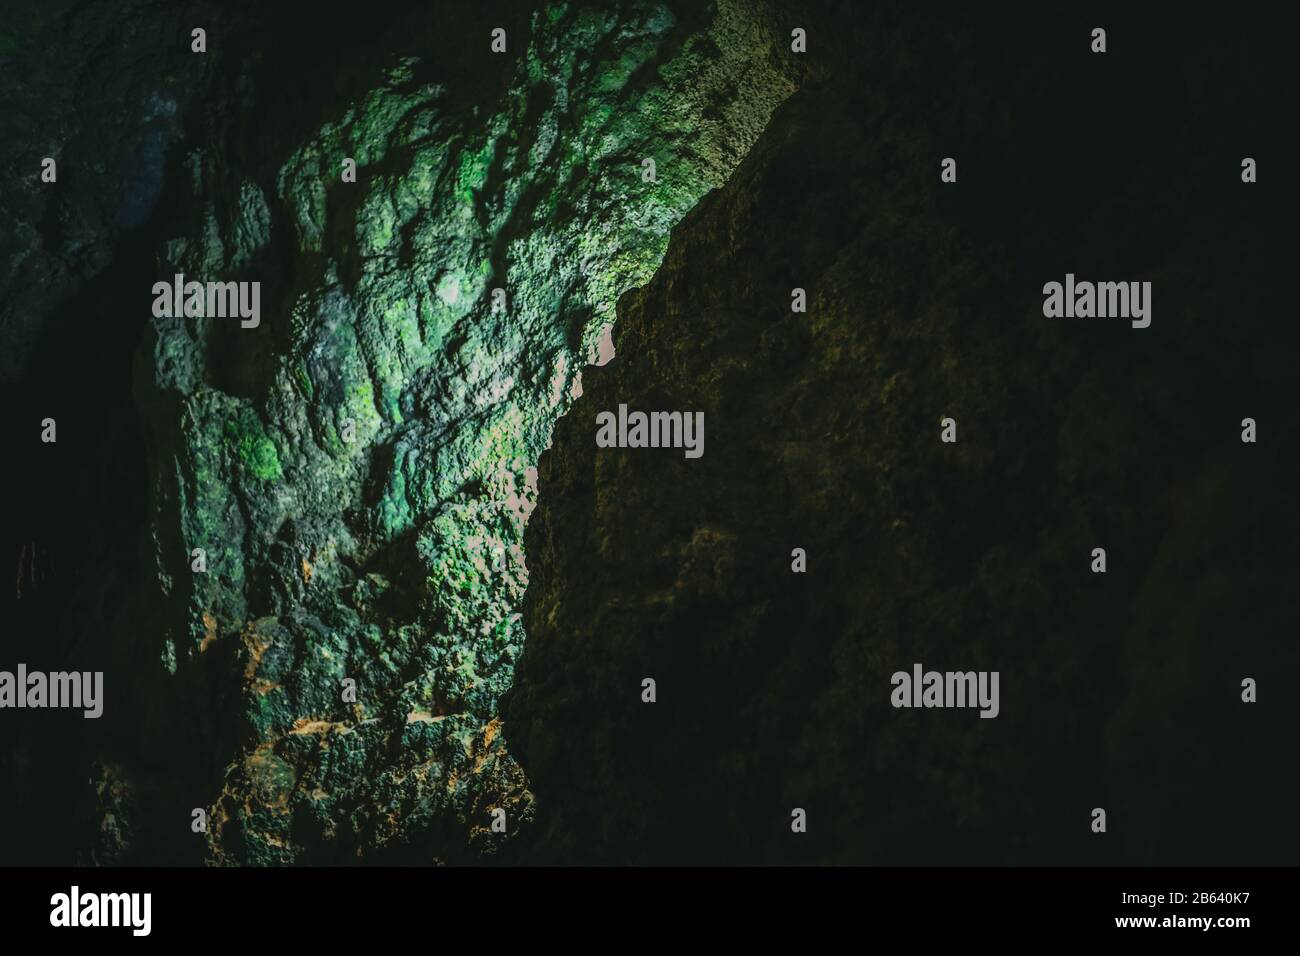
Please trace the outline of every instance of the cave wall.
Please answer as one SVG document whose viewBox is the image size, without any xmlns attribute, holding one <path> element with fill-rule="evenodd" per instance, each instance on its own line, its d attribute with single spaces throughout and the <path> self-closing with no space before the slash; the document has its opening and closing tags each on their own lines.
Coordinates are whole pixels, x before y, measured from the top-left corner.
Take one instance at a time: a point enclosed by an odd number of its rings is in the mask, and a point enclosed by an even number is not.
<svg viewBox="0 0 1300 956">
<path fill-rule="evenodd" d="M 517 609 L 528 577 L 519 538 L 533 502 L 534 462 L 608 336 L 616 295 L 652 275 L 673 225 L 707 190 L 719 186 L 795 83 L 796 67 L 771 41 L 763 4 L 730 1 L 711 7 L 638 3 L 521 7 L 506 21 L 507 53 L 489 50 L 492 10 L 455 20 L 458 51 L 445 58 L 392 45 L 394 36 L 437 21 L 428 10 L 409 10 L 369 42 L 347 44 L 348 69 L 329 92 L 332 109 L 308 130 L 292 97 L 267 93 L 267 75 L 238 76 L 211 110 L 204 143 L 185 156 L 181 196 L 158 244 L 158 277 L 261 282 L 261 321 L 254 329 L 224 318 L 153 317 L 136 360 L 135 397 L 149 458 L 146 625 L 122 637 L 143 701 L 102 747 L 101 814 L 127 818 L 140 833 L 112 859 L 136 859 L 144 846 L 184 842 L 153 834 L 204 807 L 211 815 L 207 833 L 176 853 L 217 863 L 464 860 L 489 855 L 530 821 L 531 792 L 499 733 L 498 705 L 525 637 Z M 188 738 L 187 768 L 177 774 L 166 746 L 151 756 L 133 739 L 154 740 Z M 494 807 L 508 810 L 508 832 L 490 832 Z M 342 182 L 343 159 L 356 159 L 357 183 Z M 206 572 L 193 571 L 193 549 L 205 550 Z"/>
<path fill-rule="evenodd" d="M 730 180 L 684 217 L 653 280 L 619 300 L 614 362 L 593 370 L 539 465 L 539 502 L 524 536 L 531 574 L 523 615 L 529 636 L 506 707 L 504 735 L 531 779 L 537 802 L 535 860 L 572 863 L 1203 864 L 1294 860 L 1296 771 L 1286 758 L 1298 710 L 1288 691 L 1297 663 L 1296 343 L 1279 287 L 1283 184 L 1242 186 L 1239 160 L 1274 143 L 1275 52 L 1267 23 L 1227 42 L 1145 14 L 1109 12 L 1110 54 L 1090 56 L 1088 16 L 1047 7 L 1035 14 L 927 13 L 884 4 L 853 11 L 830 4 L 809 19 L 810 77 L 783 105 Z M 1121 319 L 1045 319 L 1041 287 L 1069 271 L 1081 278 L 1152 281 L 1153 324 L 1140 331 Z M 891 707 L 891 674 L 919 662 L 927 669 L 1000 671 L 1000 714 Z M 597 448 L 598 413 L 629 410 L 704 412 L 705 450 Z M 1273 686 L 1268 703 L 1242 704 L 1241 679 Z M 1270 437 L 1248 445 L 1240 440 L 1242 418 L 1256 417 Z M 940 160 L 958 158 L 958 182 L 940 182 Z M 1108 572 L 1091 574 L 1092 548 L 1107 548 Z M 1091 832 L 1093 807 L 1108 809 L 1108 833 Z M 793 288 L 807 290 L 807 314 L 791 313 Z M 957 442 L 940 442 L 942 418 L 956 419 Z M 807 549 L 807 573 L 792 573 L 793 548 Z M 792 832 L 793 808 L 807 811 L 807 833 Z M 643 679 L 656 681 L 656 701 L 643 700 Z"/>
<path fill-rule="evenodd" d="M 123 0 L 110 12 L 76 0 L 55 0 L 39 4 L 6 3 L 0 34 L 0 77 L 5 89 L 5 108 L 0 118 L 0 172 L 7 186 L 0 194 L 0 280 L 0 388 L 26 381 L 43 343 L 53 335 L 81 334 L 72 304 L 81 290 L 110 267 L 116 248 L 152 216 L 163 193 L 169 153 L 184 140 L 189 105 L 208 87 L 215 59 L 190 55 L 187 37 L 192 23 L 205 23 L 215 8 L 203 3 L 176 3 L 162 9 L 141 0 Z M 237 6 L 225 18 L 228 31 L 238 38 L 249 26 Z M 43 158 L 56 160 L 56 183 L 41 181 Z"/>
<path fill-rule="evenodd" d="M 190 55 L 190 29 L 216 16 L 211 3 L 67 2 L 4 5 L 0 25 L 0 82 L 6 96 L 0 120 L 0 386 L 0 439 L 11 453 L 5 468 L 6 516 L 0 524 L 0 547 L 11 573 L 0 595 L 0 629 L 6 634 L 7 661 L 45 670 L 101 668 L 119 676 L 109 682 L 123 718 L 117 728 L 131 740 L 129 711 L 142 706 L 131 647 L 151 611 L 135 600 L 146 499 L 145 451 L 132 397 L 132 356 L 149 312 L 134 307 L 154 278 L 156 240 L 167 213 L 176 163 L 203 123 L 203 109 L 237 68 L 239 54 L 260 22 L 246 4 L 227 4 L 221 14 L 227 44 L 203 57 Z M 0 838 L 5 862 L 34 864 L 112 858 L 132 832 L 124 816 L 103 809 L 120 790 L 110 770 L 96 766 L 95 743 L 107 730 L 72 714 L 9 710 L 0 744 Z M 153 744 L 178 764 L 190 748 L 190 740 L 160 736 Z M 42 420 L 58 422 L 58 443 L 41 443 Z M 41 159 L 57 160 L 57 181 L 41 181 Z"/>
<path fill-rule="evenodd" d="M 0 839 L 8 861 L 108 863 L 543 862 L 1269 862 L 1292 858 L 1291 704 L 1276 691 L 1296 669 L 1295 353 L 1278 282 L 1285 187 L 1271 175 L 1245 192 L 1235 175 L 1242 153 L 1279 156 L 1276 26 L 1265 17 L 1220 37 L 1130 12 L 1108 11 L 1113 51 L 1095 59 L 1081 42 L 1096 15 L 1053 4 L 1015 15 L 819 2 L 463 4 L 378 0 L 352 19 L 307 15 L 296 5 L 55 1 L 8 11 L 0 28 L 0 173 L 0 373 L 9 448 L 36 449 L 13 474 L 5 542 L 19 574 L 0 605 L 17 654 L 34 666 L 105 670 L 108 720 L 23 713 L 0 749 Z M 1039 288 L 1067 272 L 1155 282 L 1155 323 L 1147 330 L 1043 320 Z M 999 718 L 888 707 L 889 673 L 912 664 L 1002 671 Z M 595 448 L 594 414 L 618 406 L 705 411 L 705 456 Z M 174 276 L 262 283 L 261 321 L 150 316 L 151 283 Z M 1093 806 L 1109 806 L 1115 830 L 1099 843 L 1085 827 Z M 31 422 L 58 417 L 59 445 L 37 447 Z M 1267 688 L 1255 710 L 1236 698 L 1244 674 Z M 40 157 L 59 157 L 58 187 L 38 183 Z M 1257 446 L 1236 440 L 1245 414 L 1262 422 Z M 939 184 L 938 160 L 958 157 L 959 183 Z M 1106 576 L 1086 573 L 1096 544 L 1111 554 Z M 808 29 L 809 53 L 788 52 L 792 25 Z M 209 29 L 209 53 L 188 52 L 195 24 Z M 809 833 L 790 834 L 791 807 L 808 809 Z M 958 419 L 957 445 L 937 441 L 944 415 Z M 808 574 L 790 574 L 791 548 L 808 549 Z M 789 314 L 794 286 L 808 290 L 809 313 Z M 206 834 L 191 831 L 192 807 L 211 815 Z M 645 676 L 659 682 L 653 707 L 639 698 Z M 356 184 L 340 180 L 345 155 L 359 163 Z"/>
</svg>

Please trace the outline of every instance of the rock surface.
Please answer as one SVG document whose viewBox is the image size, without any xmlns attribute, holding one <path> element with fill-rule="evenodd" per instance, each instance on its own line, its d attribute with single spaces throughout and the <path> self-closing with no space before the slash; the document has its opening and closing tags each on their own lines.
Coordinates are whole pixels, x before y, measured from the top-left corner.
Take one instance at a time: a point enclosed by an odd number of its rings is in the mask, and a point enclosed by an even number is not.
<svg viewBox="0 0 1300 956">
<path fill-rule="evenodd" d="M 204 57 L 190 54 L 190 25 L 205 22 L 203 4 L 179 3 L 163 7 L 140 0 L 124 0 L 108 15 L 102 7 L 74 0 L 51 0 L 47 3 L 7 5 L 0 30 L 0 79 L 5 91 L 5 108 L 0 117 L 0 173 L 7 187 L 0 192 L 0 337 L 0 387 L 25 379 L 45 338 L 76 332 L 76 312 L 67 308 L 84 286 L 109 268 L 117 246 L 151 217 L 163 193 L 169 154 L 184 138 L 189 106 L 206 88 L 219 55 Z M 238 34 L 248 21 L 235 9 L 225 17 L 227 29 Z M 43 159 L 55 159 L 55 182 L 42 181 Z"/>
<path fill-rule="evenodd" d="M 1209 863 L 1289 859 L 1298 842 L 1286 808 L 1297 796 L 1294 769 L 1279 761 L 1294 723 L 1298 565 L 1296 346 L 1275 279 L 1280 236 L 1269 193 L 1239 183 L 1239 143 L 1268 140 L 1249 119 L 1277 88 L 1253 66 L 1270 60 L 1263 30 L 1238 47 L 1127 16 L 1109 24 L 1128 49 L 1178 49 L 1181 73 L 1153 54 L 1101 62 L 1052 15 L 1021 21 L 980 13 L 943 18 L 878 10 L 811 21 L 816 65 L 723 189 L 706 197 L 679 225 L 655 279 L 619 300 L 615 361 L 592 371 L 540 464 L 539 502 L 525 536 L 531 574 L 523 618 L 529 634 L 503 728 L 537 795 L 536 860 L 592 863 Z M 1084 278 L 1153 281 L 1153 325 L 1138 331 L 1122 320 L 1044 319 L 1041 285 L 1070 271 Z M 704 411 L 707 438 L 702 459 L 663 449 L 597 449 L 595 416 L 622 403 L 631 409 Z M 982 721 L 973 710 L 894 710 L 891 673 L 926 669 L 1000 671 L 1000 716 Z M 1275 687 L 1269 705 L 1240 703 L 1244 676 Z M 1243 416 L 1267 421 L 1268 441 L 1239 440 Z M 1234 96 L 1196 77 L 1253 76 Z M 943 156 L 958 156 L 958 183 L 939 182 Z M 1111 814 L 1104 838 L 1089 831 L 1094 806 Z M 791 314 L 791 288 L 807 289 L 808 314 Z M 1096 546 L 1109 551 L 1107 574 L 1089 573 Z M 940 442 L 940 419 L 956 419 L 958 442 Z M 791 573 L 793 548 L 807 549 L 807 574 Z M 806 810 L 808 833 L 792 834 L 792 809 Z M 656 680 L 656 703 L 641 700 L 645 677 Z M 1180 147 L 1210 139 L 1228 144 L 1218 151 Z"/>
<path fill-rule="evenodd" d="M 1115 14 L 1107 58 L 1087 54 L 1088 19 L 1061 7 L 1004 15 L 925 13 L 906 3 L 639 2 L 491 4 L 375 0 L 356 18 L 301 17 L 296 5 L 50 1 L 0 22 L 0 72 L 11 95 L 0 122 L 0 294 L 5 446 L 21 456 L 4 533 L 18 588 L 0 600 L 13 660 L 107 673 L 104 720 L 22 712 L 0 747 L 0 842 L 7 862 L 284 864 L 338 862 L 1194 862 L 1284 860 L 1295 841 L 1286 674 L 1296 673 L 1296 356 L 1278 280 L 1280 161 L 1246 192 L 1236 177 L 1242 153 L 1276 157 L 1278 28 L 1261 15 L 1232 43 L 1164 22 Z M 1065 274 L 1155 283 L 1153 327 L 1042 319 L 1040 285 Z M 913 664 L 1002 672 L 1001 715 L 890 709 L 888 676 Z M 595 449 L 594 415 L 618 405 L 706 413 L 705 455 Z M 260 320 L 149 317 L 152 282 L 260 281 Z M 1088 811 L 1102 804 L 1113 817 L 1104 843 L 1087 832 Z M 45 154 L 61 158 L 57 190 L 35 181 Z M 36 445 L 39 421 L 58 417 L 58 445 Z M 189 29 L 206 25 L 209 53 L 188 53 Z M 959 183 L 938 183 L 941 157 L 958 157 Z M 1262 686 L 1253 709 L 1236 696 L 1247 674 Z M 1261 422 L 1257 445 L 1237 441 L 1244 415 Z M 1086 572 L 1095 546 L 1109 549 L 1107 575 Z M 808 30 L 808 54 L 788 53 L 792 26 Z M 958 420 L 958 444 L 938 442 L 941 417 Z M 790 834 L 791 808 L 808 810 L 809 833 Z M 807 289 L 809 312 L 790 315 L 791 288 Z M 790 574 L 793 547 L 808 550 L 808 574 Z M 640 703 L 644 677 L 657 679 L 658 702 Z"/>
<path fill-rule="evenodd" d="M 150 514 L 159 611 L 138 652 L 155 655 L 156 682 L 180 689 L 212 717 L 192 718 L 173 705 L 164 717 L 187 720 L 205 752 L 193 775 L 192 805 L 211 810 L 206 858 L 219 863 L 288 863 L 355 859 L 454 860 L 492 854 L 532 816 L 528 784 L 501 738 L 498 706 L 525 638 L 517 610 L 528 578 L 519 538 L 534 501 L 535 462 L 607 336 L 616 296 L 653 274 L 674 223 L 709 189 L 719 186 L 793 85 L 794 65 L 779 55 L 758 3 L 726 2 L 712 12 L 686 4 L 550 5 L 506 24 L 507 51 L 494 56 L 487 22 L 457 29 L 482 41 L 457 64 L 411 54 L 374 67 L 369 86 L 298 143 L 273 133 L 250 166 L 240 109 L 219 109 L 218 144 L 190 155 L 192 202 L 161 255 L 161 277 L 261 282 L 261 323 L 247 330 L 230 318 L 155 318 L 150 327 L 136 392 L 152 463 Z M 507 810 L 507 833 L 489 830 L 496 807 Z M 195 548 L 205 551 L 206 574 L 190 570 Z M 343 182 L 344 160 L 356 160 L 357 183 Z M 280 116 L 265 105 L 255 114 L 263 124 Z"/>
</svg>

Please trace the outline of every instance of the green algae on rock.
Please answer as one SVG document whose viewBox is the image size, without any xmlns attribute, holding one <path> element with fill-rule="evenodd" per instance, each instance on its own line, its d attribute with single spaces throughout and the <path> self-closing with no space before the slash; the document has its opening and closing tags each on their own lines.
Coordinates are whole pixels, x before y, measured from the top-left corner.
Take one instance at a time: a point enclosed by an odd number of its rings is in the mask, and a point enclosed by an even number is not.
<svg viewBox="0 0 1300 956">
<path fill-rule="evenodd" d="M 535 464 L 614 319 L 617 296 L 653 275 L 673 227 L 706 192 L 722 184 L 795 82 L 762 3 L 730 0 L 709 11 L 682 3 L 552 4 L 535 14 L 518 58 L 491 61 L 515 75 L 500 101 L 475 103 L 418 56 L 375 68 L 375 85 L 285 156 L 271 180 L 241 178 L 216 146 L 194 155 L 194 229 L 167 244 L 161 268 L 209 278 L 264 278 L 262 328 L 248 331 L 194 318 L 156 319 L 151 338 L 153 379 L 140 398 L 157 450 L 153 521 L 160 578 L 185 604 L 162 653 L 175 672 L 195 671 L 220 647 L 237 649 L 212 678 L 242 699 L 243 728 L 214 803 L 208 859 L 223 863 L 282 863 L 388 853 L 388 858 L 455 859 L 496 851 L 504 836 L 489 832 L 488 807 L 508 807 L 511 834 L 529 817 L 531 796 L 501 732 L 496 712 L 525 639 L 518 608 L 528 579 L 520 540 L 535 494 Z M 207 549 L 208 573 L 191 574 L 183 561 L 193 547 Z M 356 183 L 343 182 L 344 159 L 356 160 Z M 640 174 L 646 157 L 656 160 L 657 182 Z M 342 698 L 343 681 L 355 680 L 355 703 Z"/>
</svg>

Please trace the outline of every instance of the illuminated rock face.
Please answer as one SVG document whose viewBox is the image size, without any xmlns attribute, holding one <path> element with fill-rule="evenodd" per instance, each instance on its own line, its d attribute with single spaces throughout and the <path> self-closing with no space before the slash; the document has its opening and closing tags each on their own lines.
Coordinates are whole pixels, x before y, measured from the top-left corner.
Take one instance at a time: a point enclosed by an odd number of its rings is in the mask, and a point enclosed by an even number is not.
<svg viewBox="0 0 1300 956">
<path fill-rule="evenodd" d="M 25 836 L 31 862 L 50 863 L 54 839 L 86 861 L 248 863 L 467 860 L 1212 863 L 1242 846 L 1279 854 L 1271 821 L 1293 819 L 1294 787 L 1260 777 L 1292 743 L 1271 739 L 1296 643 L 1276 620 L 1294 604 L 1296 361 L 1259 207 L 1283 205 L 1263 190 L 1241 203 L 1234 155 L 1184 160 L 1171 142 L 1258 143 L 1245 111 L 1208 78 L 1267 60 L 1189 26 L 1171 47 L 1162 17 L 1125 47 L 1179 49 L 1180 67 L 1144 72 L 1140 56 L 1086 72 L 1060 66 L 1081 51 L 1054 11 L 928 15 L 913 5 L 813 4 L 806 72 L 786 53 L 791 24 L 754 2 L 604 3 L 507 17 L 508 53 L 488 49 L 498 4 L 375 0 L 322 49 L 289 4 L 232 4 L 200 62 L 186 52 L 194 7 L 57 1 L 0 24 L 0 72 L 20 91 L 0 117 L 2 166 L 31 170 L 56 111 L 81 132 L 57 193 L 22 192 L 0 278 L 1 382 L 25 374 L 42 387 L 11 421 L 59 413 L 59 444 L 28 458 L 9 512 L 26 649 L 105 673 L 105 713 L 74 737 L 31 719 L 0 746 L 0 844 Z M 1064 274 L 1127 276 L 1133 266 L 1158 287 L 1164 326 L 1086 330 L 1041 318 L 1041 283 Z M 1000 672 L 1000 715 L 889 709 L 890 673 L 915 664 Z M 623 405 L 705 413 L 708 452 L 596 449 L 594 415 Z M 150 284 L 174 277 L 261 284 L 261 322 L 149 318 Z M 54 65 L 105 58 L 72 85 L 28 83 L 65 22 L 75 25 Z M 104 267 L 115 276 L 72 301 L 30 373 L 39 313 Z M 1087 809 L 1107 804 L 1118 858 L 1088 841 Z M 1253 459 L 1230 455 L 1247 408 L 1262 428 Z M 1236 702 L 1238 671 L 1259 678 L 1261 722 Z M 940 188 L 939 158 L 957 153 L 961 183 Z M 1205 807 L 1251 831 L 1194 827 Z M 792 809 L 807 810 L 807 838 L 790 844 Z M 1110 552 L 1105 576 L 1085 571 L 1095 544 Z M 961 423 L 955 446 L 937 441 L 946 415 Z M 1204 703 L 1224 675 L 1232 708 Z M 492 807 L 507 809 L 507 839 L 492 831 Z M 789 313 L 793 287 L 808 291 L 808 312 Z M 1058 119 L 1106 116 L 1081 134 Z M 192 807 L 209 811 L 207 833 L 191 831 Z M 124 354 L 148 322 L 131 375 Z M 794 547 L 807 550 L 807 573 L 791 573 Z M 150 228 L 117 243 L 150 207 Z"/>
<path fill-rule="evenodd" d="M 493 852 L 531 818 L 531 795 L 500 731 L 498 707 L 525 639 L 519 608 L 527 577 L 520 536 L 535 499 L 535 463 L 607 337 L 617 295 L 652 276 L 675 224 L 708 190 L 720 186 L 793 86 L 793 71 L 758 3 L 734 0 L 705 15 L 693 4 L 552 5 L 508 33 L 508 55 L 491 58 L 486 32 L 477 71 L 510 71 L 501 96 L 463 88 L 414 56 L 375 71 L 375 85 L 260 175 L 213 149 L 192 155 L 193 216 L 160 253 L 161 277 L 261 282 L 261 324 L 253 330 L 227 319 L 154 318 L 138 394 L 153 457 L 152 543 L 164 605 L 156 633 L 143 634 L 170 683 L 209 701 L 225 715 L 203 734 L 210 792 L 193 793 L 191 806 L 211 806 L 206 856 L 217 863 L 265 863 L 341 859 L 458 859 Z M 507 835 L 491 833 L 491 807 L 507 808 Z M 205 549 L 207 573 L 190 571 L 195 548 Z M 356 160 L 356 183 L 343 181 L 345 159 Z"/>
</svg>

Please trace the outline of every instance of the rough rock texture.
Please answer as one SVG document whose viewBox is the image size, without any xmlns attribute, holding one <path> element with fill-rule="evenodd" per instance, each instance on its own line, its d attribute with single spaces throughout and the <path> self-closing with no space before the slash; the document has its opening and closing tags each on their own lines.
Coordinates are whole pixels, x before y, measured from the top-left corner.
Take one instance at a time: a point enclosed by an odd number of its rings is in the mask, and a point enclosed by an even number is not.
<svg viewBox="0 0 1300 956">
<path fill-rule="evenodd" d="M 0 82 L 6 94 L 0 121 L 0 255 L 0 386 L 22 380 L 44 339 L 75 328 L 76 312 L 65 308 L 88 281 L 101 274 L 111 262 L 116 244 L 148 220 L 162 194 L 169 151 L 183 138 L 187 106 L 204 88 L 220 58 L 190 55 L 190 24 L 205 22 L 213 7 L 195 2 L 160 5 L 138 0 L 115 3 L 111 12 L 77 0 L 52 0 L 38 4 L 5 3 L 0 21 Z M 41 181 L 43 158 L 56 160 L 56 183 Z M 235 10 L 225 18 L 229 30 L 239 31 L 245 22 Z"/>
<path fill-rule="evenodd" d="M 372 0 L 350 18 L 255 0 L 215 4 L 53 0 L 5 7 L 0 23 L 0 396 L 14 467 L 3 536 L 17 588 L 0 593 L 8 663 L 106 671 L 106 718 L 9 712 L 0 753 L 0 861 L 46 863 L 825 860 L 1214 862 L 1294 859 L 1287 675 L 1296 670 L 1296 361 L 1269 218 L 1282 208 L 1277 52 L 1258 38 L 1290 35 L 1260 14 L 1228 37 L 1110 13 L 1111 53 L 1085 52 L 1095 13 L 1048 5 L 1032 15 L 924 14 L 910 4 L 625 2 L 521 4 Z M 1038 288 L 1064 274 L 1156 282 L 1153 328 L 1042 320 Z M 593 413 L 618 404 L 706 411 L 706 456 L 594 450 Z M 888 674 L 912 664 L 1002 670 L 1002 715 L 889 709 Z M 192 280 L 262 281 L 261 321 L 150 318 L 151 284 L 180 272 Z M 1248 153 L 1261 156 L 1261 182 L 1244 192 L 1235 171 Z M 1085 827 L 1093 806 L 1109 808 L 1112 831 L 1099 843 Z M 36 182 L 42 155 L 60 157 L 57 189 Z M 1261 680 L 1259 705 L 1236 702 L 1243 675 Z M 940 187 L 938 160 L 958 156 L 960 183 Z M 959 419 L 959 444 L 937 443 L 941 416 Z M 1244 415 L 1260 420 L 1259 444 L 1235 440 Z M 1109 548 L 1108 575 L 1085 573 L 1096 545 Z M 792 25 L 808 28 L 809 53 L 787 53 Z M 188 53 L 190 27 L 208 28 L 209 53 Z M 791 287 L 809 290 L 809 314 L 789 315 Z M 58 444 L 36 443 L 45 415 L 59 419 Z M 808 575 L 789 574 L 793 546 L 809 549 Z M 809 834 L 789 834 L 793 806 L 809 810 Z M 508 838 L 490 831 L 490 808 L 507 808 Z M 658 679 L 658 703 L 640 704 L 642 677 Z M 206 835 L 191 832 L 193 807 L 212 815 Z M 358 160 L 358 183 L 340 181 L 344 156 Z M 509 34 L 505 55 L 488 49 L 496 26 Z"/>
<path fill-rule="evenodd" d="M 370 45 L 352 44 L 327 111 L 275 94 L 275 67 L 248 67 L 209 107 L 210 129 L 185 160 L 191 198 L 166 225 L 156 279 L 261 282 L 261 325 L 245 330 L 235 318 L 154 318 L 137 359 L 135 392 L 150 462 L 149 545 L 138 558 L 156 582 L 139 598 L 137 624 L 111 651 L 136 685 L 115 697 L 135 718 L 116 721 L 91 751 L 103 756 L 89 817 L 99 821 L 94 860 L 206 859 L 220 863 L 466 859 L 493 853 L 531 817 L 528 783 L 502 741 L 497 707 L 525 638 L 517 611 L 527 578 L 519 539 L 534 498 L 534 466 L 556 419 L 580 391 L 583 366 L 601 358 L 617 295 L 652 275 L 674 224 L 707 191 L 721 184 L 794 84 L 795 71 L 760 3 L 732 0 L 710 7 L 651 3 L 565 4 L 458 19 L 449 56 L 391 55 L 393 34 L 424 23 L 430 11 L 411 12 Z M 190 807 L 210 812 L 208 834 L 189 838 Z M 506 26 L 507 54 L 489 52 L 489 27 Z M 491 807 L 508 810 L 508 835 L 490 833 Z M 342 183 L 342 162 L 356 159 L 357 183 Z M 193 549 L 205 550 L 206 573 L 192 571 Z"/>
<path fill-rule="evenodd" d="M 154 610 L 137 599 L 143 563 L 138 550 L 145 518 L 146 458 L 131 397 L 132 354 L 148 316 L 147 293 L 156 268 L 154 248 L 180 156 L 205 120 L 202 104 L 246 63 L 237 51 L 259 19 L 253 4 L 212 4 L 53 0 L 49 3 L 0 3 L 0 178 L 0 441 L 7 450 L 5 519 L 0 522 L 0 547 L 9 575 L 0 600 L 6 667 L 20 661 L 39 669 L 101 668 L 108 672 L 113 718 L 103 724 L 41 711 L 7 712 L 0 747 L 0 844 L 4 861 L 36 864 L 114 858 L 130 841 L 132 814 L 108 812 L 128 790 L 111 766 L 91 770 L 104 735 L 118 732 L 136 748 L 143 740 L 130 712 L 153 704 L 131 653 Z M 193 740 L 162 735 L 148 751 L 168 775 L 184 764 Z M 219 19 L 225 42 L 202 57 L 190 52 L 190 28 Z M 40 182 L 41 158 L 57 160 L 57 182 Z M 57 420 L 58 443 L 40 442 L 41 421 Z"/>
<path fill-rule="evenodd" d="M 505 710 L 504 735 L 531 779 L 538 804 L 533 859 L 568 862 L 1151 863 L 1295 860 L 1295 770 L 1290 760 L 1298 571 L 1296 345 L 1277 278 L 1279 180 L 1260 190 L 1239 183 L 1239 159 L 1272 140 L 1258 121 L 1275 90 L 1266 28 L 1233 45 L 1129 16 L 1109 22 L 1115 56 L 1091 59 L 1069 17 L 926 16 L 880 8 L 811 22 L 812 76 L 782 108 L 724 189 L 708 196 L 683 220 L 653 281 L 619 300 L 615 361 L 592 371 L 540 464 L 539 503 L 525 535 L 531 577 L 523 617 L 529 636 Z M 1121 320 L 1044 319 L 1041 285 L 1070 271 L 1084 278 L 1153 281 L 1153 326 L 1137 331 Z M 1000 670 L 1001 714 L 890 708 L 890 675 L 917 662 L 938 670 Z M 705 456 L 691 461 L 678 450 L 596 448 L 595 415 L 622 403 L 633 409 L 705 412 Z M 1238 699 L 1246 675 L 1273 689 L 1252 706 Z M 941 157 L 959 157 L 959 184 L 939 183 Z M 1239 441 L 1244 416 L 1260 421 L 1259 444 Z M 1108 834 L 1090 833 L 1092 807 L 1108 808 Z M 808 314 L 790 314 L 791 288 L 808 290 Z M 958 443 L 940 443 L 942 417 L 957 419 Z M 1095 546 L 1108 549 L 1108 573 L 1088 571 Z M 791 573 L 792 548 L 807 549 L 807 575 Z M 808 833 L 790 832 L 794 807 L 808 811 Z M 641 702 L 643 677 L 657 680 L 657 703 Z M 1232 96 L 1204 77 L 1240 77 Z"/>
</svg>

